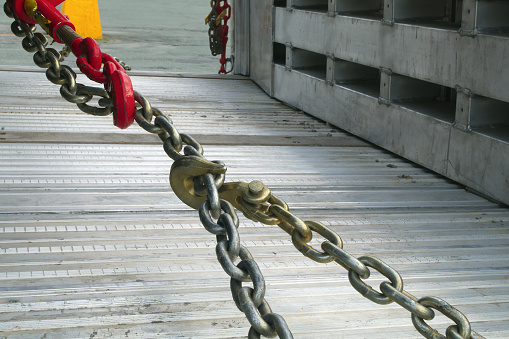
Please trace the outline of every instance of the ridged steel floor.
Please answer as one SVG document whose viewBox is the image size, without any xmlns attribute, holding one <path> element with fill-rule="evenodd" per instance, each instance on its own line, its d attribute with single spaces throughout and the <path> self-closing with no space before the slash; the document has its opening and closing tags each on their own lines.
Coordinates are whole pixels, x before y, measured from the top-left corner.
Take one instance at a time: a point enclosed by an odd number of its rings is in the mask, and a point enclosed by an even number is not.
<svg viewBox="0 0 509 339">
<path fill-rule="evenodd" d="M 171 161 L 164 152 L 159 139 L 134 126 L 124 132 L 112 126 L 110 117 L 99 118 L 84 114 L 58 96 L 58 86 L 49 83 L 42 72 L 13 72 L 0 70 L 0 261 L 0 338 L 246 338 L 249 324 L 232 300 L 228 278 L 215 258 L 215 238 L 200 225 L 197 213 L 178 200 L 167 183 Z M 207 159 L 224 161 L 228 167 L 227 181 L 261 180 L 289 204 L 292 211 L 303 219 L 321 221 L 342 235 L 346 250 L 355 255 L 376 255 L 401 273 L 407 291 L 418 297 L 439 296 L 458 308 L 471 320 L 473 329 L 488 338 L 509 338 L 509 210 L 486 200 L 445 179 L 267 97 L 249 79 L 238 78 L 147 76 L 133 76 L 134 87 L 150 99 L 153 105 L 170 114 L 180 132 L 191 134 L 203 143 Z M 258 224 L 241 218 L 241 242 L 251 250 L 267 281 L 266 298 L 275 312 L 284 316 L 296 338 L 420 338 L 411 321 L 409 313 L 396 305 L 376 305 L 361 296 L 350 285 L 346 271 L 335 263 L 322 265 L 305 258 L 292 246 L 289 236 L 277 227 Z M 442 315 L 429 323 L 443 333 L 452 322 Z M 377 287 L 382 277 L 374 272 L 368 283 Z M 312 244 L 318 248 L 321 239 L 313 239 Z"/>
</svg>

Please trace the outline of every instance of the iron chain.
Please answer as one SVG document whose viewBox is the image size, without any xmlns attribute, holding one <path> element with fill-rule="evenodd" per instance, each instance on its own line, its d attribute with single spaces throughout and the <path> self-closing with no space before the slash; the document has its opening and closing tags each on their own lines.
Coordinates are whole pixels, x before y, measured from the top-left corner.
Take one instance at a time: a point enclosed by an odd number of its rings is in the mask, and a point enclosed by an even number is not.
<svg viewBox="0 0 509 339">
<path fill-rule="evenodd" d="M 209 28 L 208 32 L 209 38 L 209 42 L 211 53 L 214 56 L 221 54 L 223 50 L 222 45 L 223 45 L 221 36 L 222 30 L 222 21 L 218 17 L 217 10 L 220 0 L 212 0 L 210 1 L 212 9 L 208 17 L 207 17 Z"/>
<path fill-rule="evenodd" d="M 44 34 L 35 32 L 35 26 L 26 24 L 13 15 L 8 6 L 4 5 L 4 10 L 9 17 L 13 17 L 15 21 L 11 24 L 11 29 L 14 34 L 19 37 L 23 37 L 22 46 L 28 53 L 36 52 L 33 56 L 34 63 L 41 68 L 47 68 L 46 76 L 49 81 L 55 84 L 61 85 L 60 90 L 61 96 L 66 100 L 77 105 L 79 109 L 88 114 L 104 116 L 109 115 L 112 111 L 112 102 L 108 94 L 104 89 L 82 85 L 76 82 L 76 74 L 69 66 L 60 64 L 63 58 L 59 52 L 52 48 L 46 48 L 48 41 Z M 99 107 L 87 105 L 95 96 L 99 97 Z"/>
<path fill-rule="evenodd" d="M 384 304 L 395 302 L 410 312 L 413 324 L 419 333 L 428 338 L 484 338 L 471 330 L 469 321 L 461 312 L 441 299 L 434 297 L 416 298 L 403 289 L 403 281 L 399 273 L 381 260 L 371 256 L 355 257 L 343 250 L 343 241 L 339 235 L 324 225 L 314 221 L 303 221 L 289 211 L 287 204 L 273 194 L 260 194 L 267 188 L 257 181 L 242 198 L 235 196 L 235 204 L 249 219 L 271 225 L 277 225 L 291 235 L 294 246 L 305 256 L 319 263 L 335 262 L 347 269 L 350 282 L 359 293 L 375 303 Z M 207 173 L 193 178 L 192 192 L 205 200 L 199 207 L 199 218 L 205 229 L 217 237 L 216 258 L 230 278 L 230 286 L 233 299 L 239 310 L 243 311 L 251 325 L 248 338 L 270 337 L 293 338 L 284 318 L 273 312 L 265 299 L 265 281 L 259 268 L 248 249 L 241 244 L 238 231 L 239 220 L 232 202 L 220 198 L 225 175 Z M 60 91 L 63 98 L 77 105 L 84 112 L 95 115 L 106 115 L 111 113 L 112 102 L 105 90 L 76 83 L 76 75 L 70 67 L 59 64 L 63 57 L 55 49 L 46 48 L 47 40 L 43 34 L 35 33 L 35 26 L 25 24 L 15 17 L 5 3 L 4 12 L 15 19 L 11 27 L 13 34 L 23 38 L 22 46 L 26 51 L 35 52 L 34 61 L 39 67 L 47 68 L 46 75 L 50 82 L 61 85 Z M 185 157 L 203 158 L 203 147 L 189 135 L 179 133 L 169 116 L 151 105 L 149 101 L 136 91 L 134 95 L 139 108 L 135 111 L 135 120 L 145 131 L 158 135 L 168 156 L 176 161 Z M 434 319 L 434 309 L 450 318 L 455 324 L 448 327 L 444 337 L 424 322 Z M 212 8 L 209 33 L 211 48 L 221 47 L 220 35 L 214 27 L 217 17 L 215 9 L 220 1 L 211 0 Z M 380 284 L 380 293 L 363 281 L 370 277 L 369 266 L 390 280 Z M 314 231 L 326 239 L 321 245 L 322 252 L 309 245 Z M 99 108 L 87 104 L 94 96 L 99 97 Z M 253 287 L 242 286 L 244 282 L 249 282 Z M 225 165 L 218 161 L 210 163 Z M 258 199 L 259 195 L 267 198 Z"/>
<path fill-rule="evenodd" d="M 239 310 L 243 312 L 251 325 L 249 337 L 257 337 L 261 335 L 271 338 L 279 334 L 280 338 L 293 338 L 284 318 L 273 312 L 264 297 L 265 293 L 265 281 L 257 264 L 248 250 L 240 242 L 240 237 L 238 232 L 239 220 L 232 205 L 228 202 L 219 198 L 218 188 L 212 174 L 206 174 L 205 179 L 207 190 L 207 199 L 201 206 L 199 210 L 200 219 L 207 230 L 216 235 L 217 242 L 216 253 L 218 260 L 226 273 L 231 277 L 230 284 L 233 299 Z M 241 286 L 243 282 L 252 282 L 253 288 Z M 274 320 L 272 325 L 264 319 L 265 315 Z M 218 216 L 214 217 L 214 209 L 217 209 Z M 240 257 L 240 261 L 236 266 L 235 263 Z M 217 219 L 217 223 L 213 221 L 213 217 Z"/>
<path fill-rule="evenodd" d="M 245 313 L 246 317 L 251 324 L 250 337 L 259 338 L 260 334 L 270 338 L 278 335 L 282 338 L 293 338 L 284 318 L 272 312 L 264 297 L 265 293 L 265 283 L 262 273 L 247 248 L 240 244 L 240 239 L 238 231 L 239 220 L 234 208 L 230 202 L 219 198 L 218 188 L 223 185 L 225 176 L 219 175 L 215 177 L 211 174 L 207 174 L 194 178 L 194 190 L 207 197 L 207 200 L 202 203 L 199 209 L 199 218 L 205 229 L 217 237 L 216 256 L 223 269 L 231 278 L 230 282 L 233 299 L 239 310 Z M 163 147 L 168 156 L 175 160 L 185 157 L 203 157 L 203 147 L 190 136 L 179 133 L 173 124 L 171 118 L 159 110 L 152 107 L 149 101 L 139 93 L 135 91 L 135 99 L 140 106 L 135 115 L 135 119 L 140 126 L 148 132 L 158 134 L 163 142 Z M 242 282 L 252 282 L 254 289 L 242 286 Z M 239 264 L 234 263 L 240 258 Z M 184 156 L 180 153 L 184 149 Z M 150 121 L 155 116 L 154 122 Z M 183 147 L 184 142 L 187 146 Z"/>
<path fill-rule="evenodd" d="M 294 246 L 307 257 L 317 262 L 324 263 L 334 261 L 348 270 L 350 283 L 359 293 L 375 303 L 384 304 L 395 302 L 410 312 L 415 327 L 424 337 L 449 338 L 484 338 L 470 329 L 470 324 L 464 315 L 446 302 L 434 297 L 426 297 L 418 300 L 403 289 L 403 281 L 398 272 L 378 258 L 367 256 L 356 258 L 343 250 L 343 241 L 339 235 L 321 223 L 314 221 L 303 221 L 290 212 L 286 203 L 271 193 L 269 198 L 259 201 L 254 198 L 246 198 L 236 201 L 244 215 L 253 220 L 271 225 L 276 224 L 291 235 Z M 272 312 L 264 298 L 265 288 L 263 277 L 251 254 L 240 242 L 237 229 L 239 224 L 234 208 L 230 202 L 219 198 L 219 191 L 224 181 L 224 175 L 220 175 L 220 179 L 214 178 L 212 174 L 206 174 L 200 177 L 195 177 L 195 190 L 208 199 L 199 206 L 199 216 L 204 228 L 217 237 L 216 254 L 219 262 L 231 279 L 232 296 L 239 310 L 244 312 L 252 327 L 249 332 L 249 338 L 272 337 L 278 335 L 282 338 L 293 338 L 283 317 Z M 136 120 L 140 126 L 149 132 L 158 134 L 163 141 L 165 151 L 172 159 L 176 160 L 186 156 L 203 157 L 203 148 L 191 137 L 178 132 L 170 118 L 156 108 L 151 107 L 147 99 L 137 92 L 135 96 L 141 107 L 136 113 Z M 433 319 L 435 315 L 433 308 L 438 310 L 456 323 L 448 328 L 445 337 L 439 334 L 423 321 Z M 381 282 L 380 293 L 361 280 L 370 278 L 370 266 L 386 277 L 391 282 Z M 322 252 L 309 245 L 313 231 L 327 239 L 321 245 Z M 252 191 L 261 192 L 265 187 L 262 183 L 260 188 L 251 187 Z M 252 282 L 253 288 L 243 287 L 242 282 Z M 180 154 L 183 142 L 189 145 L 184 147 L 184 155 Z M 205 184 L 206 190 L 196 188 Z M 156 115 L 154 123 L 149 120 Z M 239 263 L 234 265 L 239 258 Z"/>
</svg>

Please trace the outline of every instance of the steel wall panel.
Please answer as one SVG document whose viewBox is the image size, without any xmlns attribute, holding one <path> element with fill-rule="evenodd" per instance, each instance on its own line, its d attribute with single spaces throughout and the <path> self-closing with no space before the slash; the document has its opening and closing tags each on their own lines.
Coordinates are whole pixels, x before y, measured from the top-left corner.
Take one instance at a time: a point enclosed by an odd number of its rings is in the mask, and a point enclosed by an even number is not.
<svg viewBox="0 0 509 339">
<path fill-rule="evenodd" d="M 509 37 L 481 35 L 474 37 L 457 37 L 458 42 L 454 48 L 457 53 L 457 63 L 456 74 L 457 84 L 464 88 L 470 89 L 473 93 L 502 101 L 509 102 L 509 66 Z"/>
<path fill-rule="evenodd" d="M 383 21 L 356 17 L 351 17 L 315 11 L 275 7 L 274 42 L 287 45 L 286 65 L 275 65 L 273 94 L 276 98 L 340 127 L 350 132 L 500 201 L 509 204 L 509 186 L 506 178 L 509 171 L 508 150 L 508 130 L 498 121 L 505 121 L 505 112 L 491 112 L 493 107 L 504 107 L 509 100 L 509 75 L 509 36 L 480 34 L 471 27 L 470 17 L 466 16 L 462 29 L 438 28 L 441 24 L 419 25 L 412 23 L 394 23 L 387 17 Z M 379 91 L 361 93 L 337 85 L 335 72 L 338 59 L 380 69 L 381 87 Z M 415 93 L 416 104 L 395 103 L 397 98 L 389 89 L 391 82 L 400 75 L 425 82 L 447 95 L 429 99 L 429 104 L 418 104 L 426 97 Z M 292 55 L 302 49 L 327 56 L 327 73 L 323 79 L 305 75 L 305 64 L 302 72 L 294 68 Z M 483 97 L 493 101 L 485 113 L 476 112 L 476 119 L 498 124 L 496 133 L 487 131 L 487 135 L 470 131 L 473 112 L 465 97 Z M 401 94 L 406 98 L 410 89 L 405 86 Z M 465 7 L 470 8 L 471 2 L 466 2 L 462 12 L 465 17 Z M 422 83 L 420 87 L 425 88 L 428 84 Z"/>
<path fill-rule="evenodd" d="M 333 124 L 341 127 L 353 134 L 361 136 L 365 139 L 444 175 L 447 173 L 447 164 L 450 132 L 452 125 L 394 104 L 389 106 L 380 104 L 376 98 L 353 91 L 337 85 L 331 86 L 326 82 L 298 72 L 286 70 L 284 67 L 276 65 L 274 69 L 274 96 L 283 101 L 298 103 L 296 107 Z"/>
<path fill-rule="evenodd" d="M 367 65 L 378 67 L 379 63 L 378 57 L 380 28 L 380 23 L 375 21 L 348 17 L 344 17 L 340 20 L 322 13 L 293 10 L 289 11 L 283 8 L 275 8 L 274 41 L 323 54 L 332 54 L 338 58 Z"/>
<path fill-rule="evenodd" d="M 272 13 L 272 0 L 257 0 L 255 1 L 250 1 L 250 77 L 266 92 L 270 94 L 272 90 L 272 58 L 273 54 L 272 41 L 273 36 L 272 29 L 272 22 L 273 18 Z"/>
<path fill-rule="evenodd" d="M 509 143 L 486 137 L 484 135 L 470 131 L 464 131 L 455 128 L 451 130 L 450 152 L 446 176 L 463 184 L 477 191 L 495 199 L 509 204 L 509 156 Z"/>
<path fill-rule="evenodd" d="M 295 10 L 289 11 L 284 8 L 275 8 L 275 29 L 274 38 L 276 42 L 285 44 L 323 54 L 330 54 L 338 58 L 374 67 L 386 67 L 397 73 L 454 88 L 457 84 L 477 94 L 509 102 L 509 76 L 499 76 L 509 68 L 509 38 L 501 36 L 491 36 L 487 35 L 472 37 L 461 36 L 456 31 L 405 24 L 383 25 L 380 21 L 342 16 L 329 16 L 323 13 Z"/>
<path fill-rule="evenodd" d="M 234 18 L 233 41 L 234 50 L 232 54 L 235 56 L 234 65 L 234 74 L 249 75 L 250 58 L 250 17 L 249 13 L 250 7 L 250 0 L 235 0 L 234 3 L 233 20 Z"/>
</svg>

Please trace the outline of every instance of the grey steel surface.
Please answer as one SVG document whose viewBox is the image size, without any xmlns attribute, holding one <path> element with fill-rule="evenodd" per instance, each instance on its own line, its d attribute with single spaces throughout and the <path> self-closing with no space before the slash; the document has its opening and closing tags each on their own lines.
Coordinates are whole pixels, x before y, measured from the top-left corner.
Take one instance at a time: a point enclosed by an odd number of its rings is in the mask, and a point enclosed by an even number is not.
<svg viewBox="0 0 509 339">
<path fill-rule="evenodd" d="M 509 102 L 509 93 L 505 89 L 509 87 L 509 76 L 502 76 L 507 66 L 507 56 L 509 45 L 508 36 L 481 35 L 474 38 L 459 35 L 456 30 L 399 23 L 392 26 L 382 25 L 379 20 L 372 20 L 349 16 L 329 16 L 325 13 L 295 10 L 290 12 L 284 8 L 275 8 L 274 41 L 326 55 L 332 55 L 337 58 L 379 68 L 380 66 L 391 69 L 395 73 L 420 79 L 454 88 L 457 84 L 469 89 L 476 94 Z"/>
<path fill-rule="evenodd" d="M 403 107 L 381 105 L 378 98 L 364 94 L 339 86 L 330 86 L 310 76 L 297 72 L 289 72 L 282 66 L 276 65 L 274 69 L 275 81 L 275 90 L 274 95 L 285 102 L 292 102 L 299 101 L 299 108 L 307 112 L 313 112 L 325 120 L 342 127 L 354 134 L 361 135 L 370 132 L 366 139 L 384 148 L 392 150 L 397 153 L 403 153 L 414 161 L 442 174 L 447 172 L 449 150 L 447 146 L 450 140 L 450 124 L 423 114 L 415 114 Z M 298 91 L 294 84 L 299 84 Z M 352 116 L 352 112 L 359 113 Z"/>
<path fill-rule="evenodd" d="M 384 0 L 382 10 L 368 14 L 361 11 L 370 1 L 356 2 L 330 0 L 327 11 L 312 5 L 310 1 L 286 2 L 286 7 L 280 4 L 270 12 L 274 16 L 273 25 L 274 43 L 287 48 L 285 58 L 273 63 L 271 95 L 278 99 L 452 179 L 498 201 L 509 204 L 509 132 L 507 121 L 509 114 L 509 75 L 509 38 L 506 27 L 497 19 L 501 15 L 507 16 L 507 7 L 503 1 L 492 2 L 480 12 L 475 1 L 456 1 L 455 14 L 445 11 L 446 18 L 439 19 L 441 10 L 451 5 L 451 1 L 431 1 L 425 9 L 409 1 Z M 369 87 L 363 83 L 364 79 L 350 63 L 346 67 L 357 75 L 357 83 L 345 82 L 339 73 L 346 70 L 337 65 L 342 62 L 354 63 L 359 67 L 381 73 Z M 439 95 L 429 94 L 438 90 L 450 92 L 450 98 L 435 100 Z M 342 5 L 357 6 L 358 12 L 341 12 Z M 472 21 L 472 15 L 484 22 Z M 436 20 L 424 19 L 428 15 Z M 302 7 L 292 8 L 295 3 Z"/>
<path fill-rule="evenodd" d="M 254 80 L 266 93 L 272 94 L 272 61 L 273 57 L 272 52 L 273 28 L 273 0 L 259 0 L 253 1 L 249 0 L 250 8 L 249 17 L 250 26 L 249 35 L 250 48 L 249 53 L 250 55 L 249 60 L 250 64 L 249 69 L 250 78 Z"/>
<path fill-rule="evenodd" d="M 233 37 L 232 46 L 232 54 L 236 57 L 233 74 L 249 75 L 250 59 L 250 0 L 233 0 L 233 21 L 234 23 L 232 33 Z"/>
<path fill-rule="evenodd" d="M 178 201 L 168 185 L 170 162 L 157 138 L 147 138 L 134 126 L 125 131 L 115 130 L 110 119 L 87 116 L 59 97 L 58 87 L 48 82 L 42 73 L 0 71 L 0 230 L 0 337 L 15 338 L 244 338 L 250 325 L 236 308 L 229 292 L 229 280 L 215 258 L 215 238 L 200 226 L 197 213 Z M 509 210 L 500 207 L 427 170 L 359 140 L 312 117 L 290 109 L 268 97 L 248 79 L 234 78 L 210 79 L 171 77 L 133 76 L 134 87 L 172 116 L 179 131 L 200 136 L 207 158 L 224 160 L 228 168 L 227 181 L 261 179 L 303 219 L 321 221 L 342 235 L 347 251 L 357 256 L 368 254 L 377 256 L 401 272 L 407 291 L 419 297 L 434 295 L 445 299 L 467 315 L 474 329 L 488 338 L 509 338 Z M 413 327 L 408 312 L 395 305 L 378 306 L 363 298 L 350 286 L 345 270 L 336 264 L 321 265 L 303 257 L 293 246 L 288 235 L 276 227 L 261 225 L 241 218 L 240 240 L 251 250 L 267 281 L 267 298 L 274 311 L 285 317 L 296 338 L 421 338 Z M 431 324 L 443 333 L 451 321 L 439 315 Z M 377 287 L 381 278 L 375 273 L 368 283 Z M 318 236 L 311 244 L 319 245 Z"/>
</svg>

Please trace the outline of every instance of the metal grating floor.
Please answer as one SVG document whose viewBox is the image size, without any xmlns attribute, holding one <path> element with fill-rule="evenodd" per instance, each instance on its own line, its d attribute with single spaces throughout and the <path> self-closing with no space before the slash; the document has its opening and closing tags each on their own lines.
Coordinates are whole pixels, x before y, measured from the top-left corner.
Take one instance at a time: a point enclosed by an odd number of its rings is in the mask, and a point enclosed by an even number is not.
<svg viewBox="0 0 509 339">
<path fill-rule="evenodd" d="M 199 224 L 198 214 L 176 199 L 167 182 L 171 161 L 164 152 L 159 139 L 134 126 L 123 132 L 113 127 L 110 117 L 101 118 L 86 115 L 59 97 L 57 85 L 51 85 L 40 72 L 0 72 L 0 338 L 246 338 L 249 325 L 230 297 L 229 279 L 215 258 L 215 238 Z M 303 219 L 321 221 L 342 235 L 346 250 L 357 256 L 374 254 L 401 272 L 407 291 L 418 297 L 431 295 L 441 297 L 462 311 L 471 320 L 473 329 L 488 338 L 509 338 L 509 210 L 466 191 L 454 183 L 269 98 L 247 78 L 184 77 L 133 75 L 134 87 L 150 99 L 153 105 L 170 114 L 180 132 L 191 134 L 203 144 L 207 159 L 224 161 L 228 167 L 227 181 L 261 180 L 289 204 L 292 211 Z M 301 255 L 292 245 L 289 237 L 277 227 L 265 226 L 241 218 L 240 238 L 259 264 L 267 282 L 267 300 L 275 312 L 284 316 L 296 338 L 421 338 L 412 325 L 409 313 L 396 305 L 377 305 L 363 298 L 350 286 L 345 269 L 335 264 L 319 265 Z M 443 332 L 452 322 L 439 314 L 430 324 Z M 383 280 L 376 273 L 368 281 L 375 287 Z"/>
</svg>

